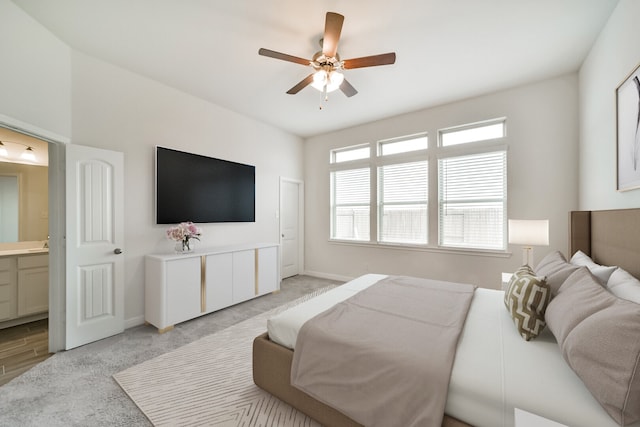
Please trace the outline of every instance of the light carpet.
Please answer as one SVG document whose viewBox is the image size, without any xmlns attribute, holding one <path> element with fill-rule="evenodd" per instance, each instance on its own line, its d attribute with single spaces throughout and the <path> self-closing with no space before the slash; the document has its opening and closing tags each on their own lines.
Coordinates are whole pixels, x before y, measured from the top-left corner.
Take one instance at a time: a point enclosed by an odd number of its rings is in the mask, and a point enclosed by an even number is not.
<svg viewBox="0 0 640 427">
<path fill-rule="evenodd" d="M 252 342 L 255 337 L 266 331 L 266 322 L 269 317 L 332 288 L 330 286 L 208 336 L 118 373 L 112 376 L 132 400 L 155 426 L 320 426 L 315 421 L 259 388 L 252 381 Z"/>
</svg>

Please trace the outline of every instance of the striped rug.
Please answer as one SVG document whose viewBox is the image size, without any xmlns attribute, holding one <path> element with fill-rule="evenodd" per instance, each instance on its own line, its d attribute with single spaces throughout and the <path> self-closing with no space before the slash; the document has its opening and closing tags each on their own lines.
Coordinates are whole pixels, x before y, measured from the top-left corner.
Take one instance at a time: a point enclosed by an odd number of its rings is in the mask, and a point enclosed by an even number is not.
<svg viewBox="0 0 640 427">
<path fill-rule="evenodd" d="M 200 339 L 175 350 L 115 374 L 114 379 L 147 417 L 154 426 L 283 426 L 320 426 L 315 421 L 255 386 L 252 377 L 252 340 L 265 331 L 267 319 L 275 314 L 332 288 L 327 287 L 206 337 Z"/>
</svg>

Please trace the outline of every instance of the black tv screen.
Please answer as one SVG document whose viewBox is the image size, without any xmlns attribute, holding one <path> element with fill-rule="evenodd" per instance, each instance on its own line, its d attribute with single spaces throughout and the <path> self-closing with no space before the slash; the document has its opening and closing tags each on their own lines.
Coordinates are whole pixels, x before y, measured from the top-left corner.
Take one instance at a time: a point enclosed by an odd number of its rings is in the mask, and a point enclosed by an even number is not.
<svg viewBox="0 0 640 427">
<path fill-rule="evenodd" d="M 196 223 L 240 222 L 255 222 L 255 166 L 238 163 L 156 146 L 156 224 L 171 224 L 189 221 Z"/>
</svg>

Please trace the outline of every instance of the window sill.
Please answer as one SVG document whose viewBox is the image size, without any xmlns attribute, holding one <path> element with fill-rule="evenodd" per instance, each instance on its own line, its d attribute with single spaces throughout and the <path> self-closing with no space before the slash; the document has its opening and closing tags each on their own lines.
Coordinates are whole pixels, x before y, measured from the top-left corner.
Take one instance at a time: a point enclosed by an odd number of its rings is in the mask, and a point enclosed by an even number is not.
<svg viewBox="0 0 640 427">
<path fill-rule="evenodd" d="M 329 239 L 328 242 L 332 244 L 348 246 L 355 246 L 371 248 L 397 250 L 418 251 L 459 255 L 492 257 L 499 258 L 510 258 L 513 252 L 492 250 L 468 249 L 451 248 L 427 246 L 415 245 L 405 245 L 385 243 L 375 243 L 344 240 Z"/>
</svg>

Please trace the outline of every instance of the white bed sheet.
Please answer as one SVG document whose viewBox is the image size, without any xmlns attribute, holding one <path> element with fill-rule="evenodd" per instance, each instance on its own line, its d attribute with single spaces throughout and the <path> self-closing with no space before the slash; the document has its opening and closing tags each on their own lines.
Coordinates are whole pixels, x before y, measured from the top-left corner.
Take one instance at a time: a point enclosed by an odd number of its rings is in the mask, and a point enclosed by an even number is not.
<svg viewBox="0 0 640 427">
<path fill-rule="evenodd" d="M 546 329 L 537 339 L 527 342 L 520 337 L 503 303 L 503 291 L 477 288 L 459 342 L 450 382 L 445 413 L 478 427 L 514 427 L 514 408 L 522 409 L 569 426 L 594 427 L 614 427 L 618 424 L 605 412 L 564 360 L 553 335 Z M 294 349 L 298 331 L 307 320 L 387 276 L 376 274 L 367 274 L 329 291 L 315 298 L 268 319 L 267 327 L 270 339 L 289 348 Z M 634 423 L 631 427 L 640 427 L 639 423 Z"/>
<path fill-rule="evenodd" d="M 294 349 L 297 338 L 298 331 L 306 321 L 313 317 L 330 308 L 337 303 L 345 300 L 387 276 L 378 274 L 368 274 L 350 281 L 299 305 L 293 307 L 280 314 L 268 319 L 267 324 L 267 329 L 271 340 L 290 349 Z"/>
</svg>

